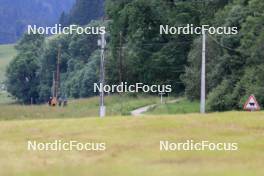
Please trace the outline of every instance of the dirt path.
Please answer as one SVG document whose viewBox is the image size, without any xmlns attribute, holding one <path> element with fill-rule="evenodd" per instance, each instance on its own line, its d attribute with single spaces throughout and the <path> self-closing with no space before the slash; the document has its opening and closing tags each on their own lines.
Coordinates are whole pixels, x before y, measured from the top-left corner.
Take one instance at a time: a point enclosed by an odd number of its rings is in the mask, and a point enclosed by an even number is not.
<svg viewBox="0 0 264 176">
<path fill-rule="evenodd" d="M 156 106 L 158 105 L 156 104 L 152 104 L 154 105 L 150 105 L 136 109 L 132 111 L 131 110 L 131 115 L 134 116 L 140 116 L 144 113 L 148 111 L 150 109 L 155 107 Z"/>
<path fill-rule="evenodd" d="M 133 110 L 132 112 L 131 110 L 131 115 L 134 116 L 141 116 L 146 112 L 155 107 L 159 105 L 160 104 L 154 104 L 146 106 Z M 180 101 L 182 99 L 174 99 L 176 100 L 171 100 L 165 103 L 168 104 L 175 103 Z"/>
</svg>

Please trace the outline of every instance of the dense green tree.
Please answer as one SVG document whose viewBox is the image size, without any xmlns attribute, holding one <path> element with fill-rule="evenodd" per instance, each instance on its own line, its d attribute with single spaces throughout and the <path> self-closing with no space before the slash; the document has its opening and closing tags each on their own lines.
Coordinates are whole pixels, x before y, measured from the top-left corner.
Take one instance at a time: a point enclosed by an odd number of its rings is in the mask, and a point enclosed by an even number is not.
<svg viewBox="0 0 264 176">
<path fill-rule="evenodd" d="M 210 58 L 210 53 L 208 54 L 207 75 L 208 109 L 213 111 L 218 110 L 220 111 L 232 109 L 241 109 L 245 101 L 251 94 L 255 94 L 258 98 L 262 107 L 264 104 L 261 92 L 263 91 L 262 87 L 263 75 L 261 71 L 261 67 L 263 63 L 263 37 L 264 33 L 263 12 L 260 8 L 264 6 L 264 2 L 260 0 L 251 0 L 247 1 L 243 0 L 236 0 L 231 3 L 217 13 L 216 13 L 213 24 L 217 26 L 236 26 L 240 31 L 238 35 L 227 36 L 227 35 L 212 36 L 215 44 L 209 44 L 207 50 L 213 49 L 219 52 L 214 52 L 214 56 Z M 187 68 L 185 76 L 183 76 L 186 87 L 186 95 L 190 98 L 199 98 L 199 92 L 193 90 L 198 90 L 200 82 L 199 83 L 200 66 L 199 61 L 199 57 L 190 54 L 189 57 L 189 66 Z M 199 52 L 198 44 L 194 44 L 194 46 L 190 53 L 195 53 Z M 214 45 L 217 43 L 218 46 Z M 197 57 L 198 59 L 193 59 Z"/>
<path fill-rule="evenodd" d="M 90 96 L 94 95 L 93 84 L 98 82 L 100 53 L 98 51 L 97 41 L 98 37 L 97 35 L 85 35 L 74 34 L 72 35 L 58 35 L 47 38 L 41 35 L 25 35 L 16 47 L 18 51 L 18 55 L 10 64 L 7 70 L 7 87 L 9 92 L 19 100 L 24 103 L 30 103 L 32 97 L 35 103 L 46 102 L 52 94 L 52 90 L 54 74 L 56 71 L 59 46 L 61 49 L 60 72 L 61 78 L 59 96 L 65 96 L 77 98 Z M 94 22 L 91 26 L 98 26 L 101 22 Z"/>
<path fill-rule="evenodd" d="M 100 56 L 99 52 L 94 52 L 90 58 L 90 61 L 86 64 L 80 68 L 74 71 L 67 73 L 67 77 L 68 77 L 62 84 L 63 92 L 65 92 L 68 96 L 76 98 L 87 97 L 89 97 L 95 95 L 93 87 L 94 83 L 98 83 L 99 77 L 99 66 Z"/>
<path fill-rule="evenodd" d="M 98 73 L 99 65 L 95 65 L 97 64 L 99 54 L 96 52 L 98 48 L 97 43 L 98 35 L 85 35 L 74 34 L 72 35 L 63 35 L 55 36 L 49 39 L 44 49 L 43 55 L 40 60 L 41 60 L 40 77 L 40 101 L 46 101 L 52 94 L 53 76 L 56 71 L 57 60 L 58 54 L 58 49 L 61 45 L 61 56 L 60 71 L 61 75 L 60 96 L 67 96 L 77 98 L 81 97 L 85 97 L 94 95 L 93 91 L 92 91 L 90 86 L 94 86 L 92 84 L 98 82 Z M 89 25 L 93 26 L 98 26 L 101 22 L 95 22 Z"/>
<path fill-rule="evenodd" d="M 165 83 L 173 85 L 174 93 L 178 94 L 184 91 L 184 85 L 179 77 L 185 72 L 184 68 L 187 62 L 187 57 L 195 36 L 187 35 L 160 35 L 159 32 L 160 25 L 181 26 L 189 24 L 199 25 L 201 21 L 213 21 L 214 12 L 223 7 L 228 1 L 220 1 L 200 3 L 183 1 L 171 1 L 167 0 L 162 2 L 157 0 L 146 1 L 140 0 L 121 0 L 123 1 L 107 0 L 106 7 L 107 14 L 112 21 L 110 27 L 111 39 L 110 43 L 112 57 L 111 57 L 108 66 L 108 74 L 110 82 L 118 82 L 121 72 L 123 81 L 126 81 L 130 83 L 141 82 L 152 84 L 163 84 Z M 120 63 L 120 56 L 122 61 Z"/>
<path fill-rule="evenodd" d="M 18 54 L 14 60 L 8 66 L 6 75 L 7 77 L 7 90 L 20 101 L 26 103 L 30 103 L 32 98 L 33 102 L 37 102 L 39 97 L 39 91 L 38 87 L 39 83 L 39 73 L 38 73 L 40 65 L 39 62 L 39 57 L 42 52 L 42 48 L 44 40 L 44 36 L 38 35 L 24 35 L 24 36 L 17 46 Z"/>
</svg>

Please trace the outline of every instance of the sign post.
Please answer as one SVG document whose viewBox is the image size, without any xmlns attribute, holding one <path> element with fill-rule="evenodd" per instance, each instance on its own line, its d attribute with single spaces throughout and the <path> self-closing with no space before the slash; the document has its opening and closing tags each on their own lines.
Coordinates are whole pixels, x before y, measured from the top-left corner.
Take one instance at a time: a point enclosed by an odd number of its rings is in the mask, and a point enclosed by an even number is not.
<svg viewBox="0 0 264 176">
<path fill-rule="evenodd" d="M 161 97 L 161 104 L 163 104 L 163 95 L 165 95 L 165 93 L 164 92 L 160 92 L 159 94 Z"/>
</svg>

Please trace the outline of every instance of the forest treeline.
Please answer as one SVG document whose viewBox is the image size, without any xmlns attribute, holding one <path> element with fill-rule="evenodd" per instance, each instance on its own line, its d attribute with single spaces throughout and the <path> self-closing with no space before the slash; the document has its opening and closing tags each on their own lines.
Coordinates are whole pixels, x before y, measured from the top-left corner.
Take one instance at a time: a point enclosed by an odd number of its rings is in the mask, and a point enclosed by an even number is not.
<svg viewBox="0 0 264 176">
<path fill-rule="evenodd" d="M 200 98 L 200 75 L 202 44 L 201 35 L 159 35 L 159 25 L 182 26 L 189 24 L 199 26 L 205 24 L 213 26 L 236 26 L 239 30 L 239 35 L 207 35 L 207 51 L 206 55 L 207 61 L 207 106 L 210 111 L 220 111 L 234 109 L 239 109 L 250 94 L 255 94 L 260 104 L 264 106 L 264 71 L 264 47 L 264 2 L 260 0 L 216 0 L 212 1 L 204 0 L 197 1 L 169 0 L 106 0 L 102 6 L 94 5 L 94 9 L 105 9 L 104 13 L 99 10 L 94 10 L 98 13 L 95 19 L 104 14 L 104 20 L 91 21 L 91 17 L 85 9 L 85 0 L 78 0 L 70 14 L 62 14 L 61 20 L 66 21 L 65 25 L 73 24 L 98 26 L 106 25 L 108 30 L 107 41 L 106 80 L 108 84 L 115 84 L 122 81 L 131 84 L 138 82 L 149 84 L 172 84 L 174 95 L 184 95 L 192 101 Z M 36 103 L 45 101 L 51 94 L 51 90 L 56 64 L 58 46 L 62 44 L 61 81 L 61 94 L 70 97 L 76 98 L 93 96 L 93 83 L 98 82 L 100 56 L 97 41 L 100 36 L 76 35 L 62 35 L 46 38 L 40 35 L 31 36 L 25 35 L 20 41 L 17 46 L 19 53 L 10 65 L 7 71 L 7 86 L 9 92 L 23 102 L 29 103 L 32 96 Z"/>
</svg>

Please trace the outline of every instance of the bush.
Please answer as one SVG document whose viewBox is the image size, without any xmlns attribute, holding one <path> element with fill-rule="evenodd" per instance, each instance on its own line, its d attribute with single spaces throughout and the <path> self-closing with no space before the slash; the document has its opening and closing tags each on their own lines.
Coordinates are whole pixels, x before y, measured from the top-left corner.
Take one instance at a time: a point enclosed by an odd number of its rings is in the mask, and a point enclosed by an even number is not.
<svg viewBox="0 0 264 176">
<path fill-rule="evenodd" d="M 231 86 L 233 85 L 231 81 L 227 80 L 223 80 L 221 84 L 214 89 L 211 93 L 209 93 L 207 104 L 207 107 L 209 111 L 222 111 L 229 110 L 233 109 L 236 105 L 236 101 L 232 94 L 233 87 Z"/>
</svg>

